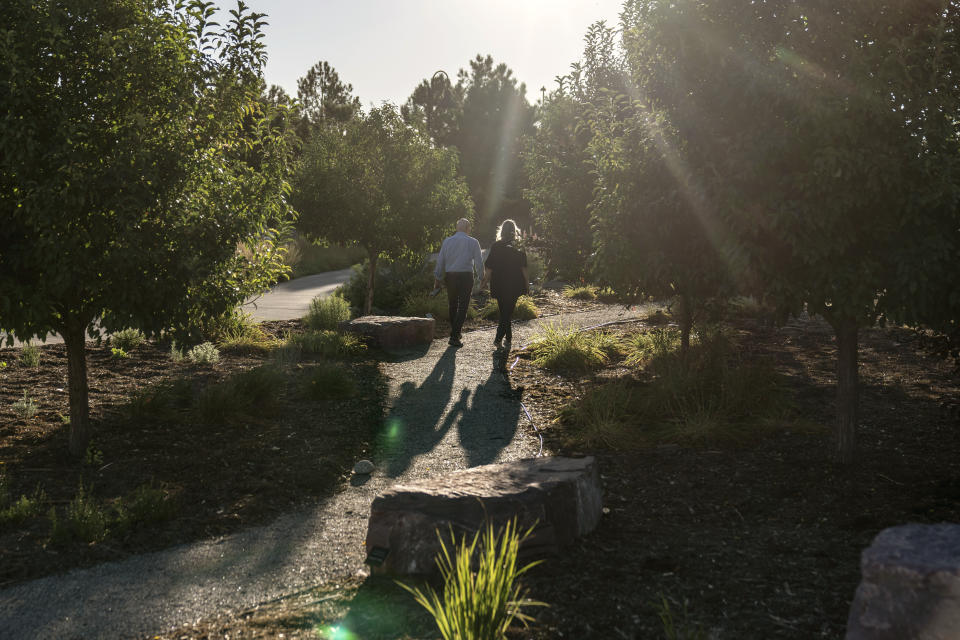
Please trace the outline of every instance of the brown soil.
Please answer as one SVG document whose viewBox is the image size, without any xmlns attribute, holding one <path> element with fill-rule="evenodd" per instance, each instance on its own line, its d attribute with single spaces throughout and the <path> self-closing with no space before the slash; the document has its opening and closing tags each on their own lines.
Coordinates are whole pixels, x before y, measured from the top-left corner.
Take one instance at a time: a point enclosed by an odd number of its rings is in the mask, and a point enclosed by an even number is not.
<svg viewBox="0 0 960 640">
<path fill-rule="evenodd" d="M 538 619 L 530 629 L 511 632 L 511 638 L 659 638 L 665 634 L 657 603 L 668 602 L 679 630 L 704 629 L 704 638 L 842 638 L 850 602 L 859 579 L 859 554 L 882 528 L 907 522 L 960 522 L 960 379 L 949 363 L 921 353 L 910 331 L 872 329 L 861 336 L 860 461 L 848 469 L 827 462 L 834 397 L 835 345 L 829 328 L 820 321 L 798 321 L 777 329 L 747 319 L 736 322 L 740 343 L 749 359 L 768 358 L 783 379 L 792 399 L 793 413 L 781 426 L 748 442 L 687 447 L 588 450 L 573 444 L 563 423 L 554 419 L 559 409 L 601 380 L 625 374 L 619 366 L 590 376 L 549 374 L 522 357 L 510 374 L 514 387 L 524 387 L 524 401 L 545 433 L 547 448 L 556 453 L 589 453 L 599 456 L 605 490 L 605 514 L 597 530 L 561 557 L 551 558 L 525 578 L 531 596 L 551 606 L 529 611 Z M 319 637 L 433 638 L 430 622 L 406 594 L 388 581 L 366 580 L 324 586 L 238 613 L 227 613 L 160 637 L 170 638 L 317 638 L 319 630 L 336 625 L 350 629 L 356 636 L 323 634 Z M 83 471 L 58 457 L 66 447 L 57 412 L 65 412 L 65 396 L 51 392 L 53 406 L 42 408 L 46 430 L 16 421 L 11 429 L 8 405 L 22 393 L 24 373 L 13 364 L 2 372 L 0 458 L 13 467 L 19 490 L 27 493 L 40 478 L 49 494 L 63 500 L 73 494 Z M 98 492 L 117 494 L 175 464 L 178 471 L 160 476 L 165 482 L 186 484 L 190 469 L 212 482 L 250 459 L 239 450 L 222 457 L 223 436 L 169 451 L 183 434 L 164 440 L 138 428 L 124 439 L 125 425 L 99 441 L 106 463 L 139 450 L 138 473 L 122 490 L 109 483 L 110 467 L 98 472 Z M 243 487 L 228 498 L 224 488 L 203 502 L 191 499 L 178 520 L 197 536 L 224 531 L 243 522 L 240 495 L 264 506 L 269 487 L 256 483 L 264 476 L 239 473 L 233 482 Z M 42 548 L 42 534 L 28 533 L 21 539 L 4 534 L 2 563 L 21 567 L 9 580 L 42 573 L 66 559 Z M 117 381 L 117 364 L 104 356 L 94 368 L 102 375 L 97 407 Z M 284 489 L 290 505 L 320 485 Z M 342 447 L 364 448 L 356 438 L 323 448 L 323 455 L 332 456 Z M 82 551 L 88 563 L 120 551 L 95 548 Z M 266 459 L 261 473 L 282 473 Z M 63 386 L 62 375 L 43 384 Z M 200 483 L 191 483 L 189 491 L 207 491 Z M 279 454 L 294 456 L 301 444 Z M 286 431 L 272 441 L 283 446 Z M 6 349 L 0 360 L 16 360 Z M 149 474 L 141 467 L 157 459 Z M 170 367 L 157 355 L 159 370 Z M 28 469 L 50 467 L 42 474 Z"/>
</svg>

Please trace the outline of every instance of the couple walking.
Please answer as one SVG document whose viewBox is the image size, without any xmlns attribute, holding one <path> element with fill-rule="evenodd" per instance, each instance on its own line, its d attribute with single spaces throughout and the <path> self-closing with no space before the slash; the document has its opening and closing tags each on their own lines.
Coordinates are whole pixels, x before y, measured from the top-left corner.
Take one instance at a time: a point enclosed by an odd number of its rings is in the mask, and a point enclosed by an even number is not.
<svg viewBox="0 0 960 640">
<path fill-rule="evenodd" d="M 479 242 L 469 234 L 471 230 L 471 222 L 464 217 L 457 221 L 455 234 L 445 239 L 437 259 L 435 273 L 435 289 L 445 283 L 447 288 L 451 329 L 449 344 L 456 347 L 462 346 L 462 330 L 475 280 L 482 270 L 482 277 L 479 287 L 481 291 L 489 283 L 491 295 L 497 300 L 499 309 L 499 322 L 494 343 L 499 349 L 505 339 L 508 344 L 512 341 L 511 323 L 513 311 L 519 296 L 528 293 L 527 255 L 515 246 L 519 235 L 515 222 L 509 219 L 504 221 L 497 230 L 497 238 L 489 251 L 484 263 Z"/>
</svg>

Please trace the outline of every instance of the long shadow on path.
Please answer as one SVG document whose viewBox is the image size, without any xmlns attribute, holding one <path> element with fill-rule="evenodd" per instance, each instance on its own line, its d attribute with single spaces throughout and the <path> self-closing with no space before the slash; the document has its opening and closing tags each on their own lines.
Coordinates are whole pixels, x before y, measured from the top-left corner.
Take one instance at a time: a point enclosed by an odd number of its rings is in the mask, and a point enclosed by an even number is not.
<svg viewBox="0 0 960 640">
<path fill-rule="evenodd" d="M 378 439 L 379 450 L 386 463 L 386 474 L 391 477 L 397 477 L 407 470 L 415 457 L 433 450 L 444 437 L 458 415 L 464 410 L 470 391 L 464 388 L 457 404 L 443 417 L 452 395 L 456 363 L 456 349 L 448 348 L 442 354 L 431 372 L 418 387 L 412 381 L 401 384 L 400 393 L 386 419 Z"/>
<path fill-rule="evenodd" d="M 485 382 L 478 385 L 468 410 L 464 412 L 459 424 L 459 440 L 465 451 L 469 468 L 495 462 L 501 451 L 512 442 L 517 430 L 521 411 L 520 394 L 513 389 L 505 373 L 506 353 L 499 351 L 494 353 L 490 374 Z"/>
</svg>

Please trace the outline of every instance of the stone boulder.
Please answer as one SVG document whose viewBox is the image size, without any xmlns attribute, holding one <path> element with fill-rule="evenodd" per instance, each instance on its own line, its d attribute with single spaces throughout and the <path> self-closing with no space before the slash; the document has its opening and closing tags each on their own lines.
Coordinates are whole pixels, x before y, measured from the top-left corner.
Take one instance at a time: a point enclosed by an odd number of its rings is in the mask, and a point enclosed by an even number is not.
<svg viewBox="0 0 960 640">
<path fill-rule="evenodd" d="M 430 343 L 433 339 L 435 328 L 435 320 L 431 318 L 392 316 L 363 316 L 340 324 L 340 328 L 359 335 L 383 349 L 397 349 Z"/>
<path fill-rule="evenodd" d="M 846 640 L 937 640 L 960 639 L 960 525 L 952 524 L 923 525 L 910 524 L 884 529 L 863 553 L 861 559 L 861 578 L 848 619 Z"/>
<path fill-rule="evenodd" d="M 426 575 L 436 571 L 435 557 L 440 550 L 438 531 L 448 542 L 451 526 L 457 541 L 465 534 L 472 536 L 490 518 L 497 529 L 516 515 L 521 532 L 536 524 L 534 533 L 521 547 L 522 559 L 555 554 L 562 548 L 595 528 L 602 513 L 602 494 L 597 466 L 593 457 L 576 458 L 546 457 L 483 466 L 436 476 L 415 484 L 397 485 L 376 497 L 372 504 L 366 542 L 368 557 L 373 573 L 397 575 L 419 574 Z"/>
</svg>

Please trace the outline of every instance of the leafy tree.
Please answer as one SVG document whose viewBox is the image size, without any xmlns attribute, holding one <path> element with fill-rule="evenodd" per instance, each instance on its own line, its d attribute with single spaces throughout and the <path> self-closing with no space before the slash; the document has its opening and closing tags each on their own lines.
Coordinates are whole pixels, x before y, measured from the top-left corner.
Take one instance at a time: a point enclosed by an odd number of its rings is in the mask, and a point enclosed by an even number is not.
<svg viewBox="0 0 960 640">
<path fill-rule="evenodd" d="M 71 454 L 83 455 L 90 435 L 85 336 L 134 326 L 152 335 L 171 327 L 184 329 L 233 307 L 253 292 L 262 291 L 284 271 L 276 240 L 292 215 L 284 200 L 288 137 L 270 126 L 268 116 L 258 105 L 264 52 L 261 40 L 262 17 L 239 5 L 223 29 L 210 22 L 214 9 L 210 4 L 129 0 L 77 0 L 70 2 L 11 0 L 0 11 L 0 206 L 6 212 L 0 228 L 0 326 L 22 340 L 56 330 L 65 340 L 68 356 Z M 237 250 L 242 243 L 257 250 L 245 255 Z"/>
<path fill-rule="evenodd" d="M 664 148 L 680 150 L 674 165 L 690 176 L 718 215 L 710 217 L 714 229 L 729 230 L 722 253 L 735 268 L 747 264 L 750 273 L 784 312 L 799 312 L 803 307 L 824 317 L 835 331 L 838 354 L 837 413 L 833 454 L 841 462 L 853 461 L 858 414 L 858 332 L 891 314 L 911 315 L 910 310 L 932 309 L 934 293 L 943 293 L 957 277 L 945 266 L 958 255 L 955 178 L 957 87 L 951 69 L 957 49 L 957 9 L 952 2 L 814 2 L 714 3 L 696 0 L 665 2 L 630 0 L 623 13 L 624 41 L 638 98 L 676 132 L 676 140 Z"/>
<path fill-rule="evenodd" d="M 473 210 L 466 184 L 457 172 L 456 155 L 453 151 L 435 147 L 423 133 L 407 125 L 395 107 L 386 105 L 345 123 L 341 128 L 328 128 L 320 132 L 307 146 L 295 180 L 294 203 L 301 215 L 299 228 L 307 237 L 339 243 L 357 243 L 367 251 L 370 268 L 364 313 L 369 314 L 372 304 L 378 258 L 417 254 L 437 244 L 453 221 L 461 217 L 472 217 Z"/>
<path fill-rule="evenodd" d="M 530 228 L 529 204 L 522 198 L 527 182 L 521 158 L 523 137 L 532 133 L 535 113 L 525 98 L 525 85 L 516 81 L 511 70 L 503 63 L 495 65 L 492 57 L 478 55 L 470 64 L 470 70 L 460 69 L 454 86 L 444 74 L 437 74 L 421 83 L 408 100 L 403 110 L 404 115 L 411 123 L 421 118 L 430 136 L 439 144 L 456 147 L 460 155 L 461 167 L 477 210 L 476 233 L 483 241 L 492 240 L 494 227 L 505 218 L 513 218 L 524 228 Z"/>
<path fill-rule="evenodd" d="M 348 121 L 357 115 L 361 109 L 360 99 L 352 95 L 353 87 L 349 84 L 344 84 L 335 70 L 327 61 L 320 61 L 310 68 L 306 74 L 297 81 L 297 98 L 300 108 L 301 123 L 298 129 L 301 139 L 307 140 L 313 131 L 327 124 L 338 124 Z"/>
<path fill-rule="evenodd" d="M 601 21 L 591 26 L 587 33 L 584 60 L 573 64 L 570 74 L 557 79 L 559 87 L 541 102 L 538 127 L 525 141 L 523 158 L 530 185 L 523 193 L 531 205 L 538 236 L 538 245 L 543 247 L 550 270 L 569 280 L 588 276 L 593 240 L 591 225 L 591 208 L 596 180 L 589 148 L 592 138 L 590 123 L 594 110 L 607 103 L 610 93 L 625 94 L 622 54 L 613 29 Z"/>
</svg>

